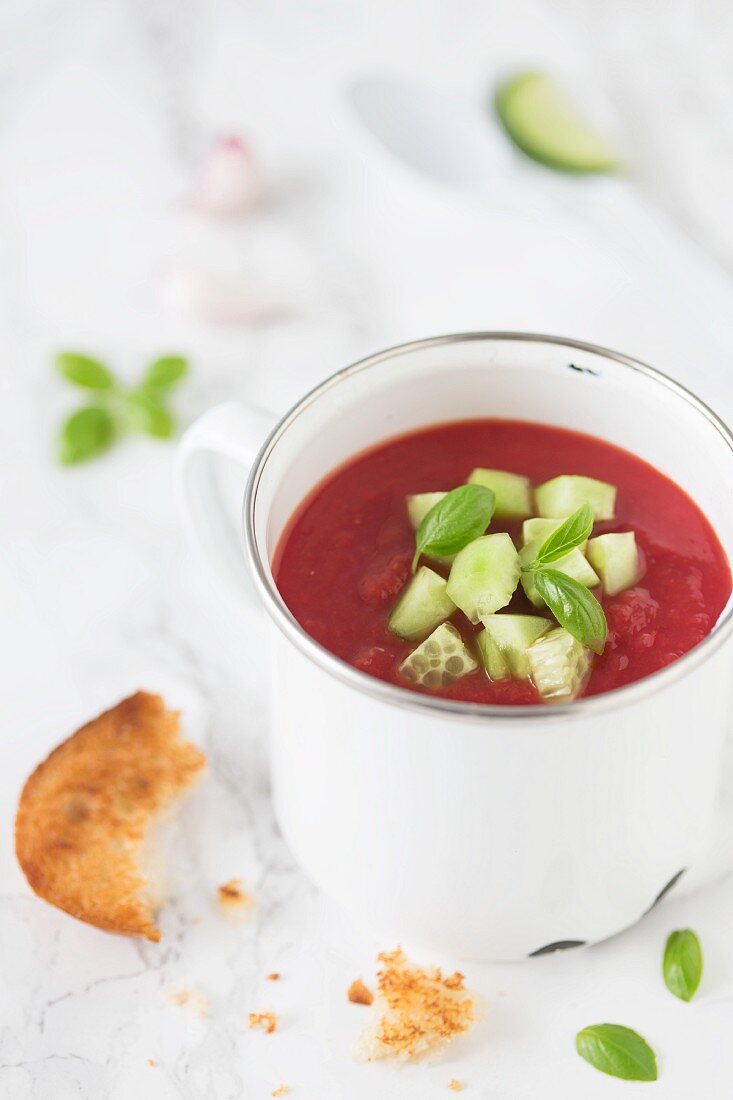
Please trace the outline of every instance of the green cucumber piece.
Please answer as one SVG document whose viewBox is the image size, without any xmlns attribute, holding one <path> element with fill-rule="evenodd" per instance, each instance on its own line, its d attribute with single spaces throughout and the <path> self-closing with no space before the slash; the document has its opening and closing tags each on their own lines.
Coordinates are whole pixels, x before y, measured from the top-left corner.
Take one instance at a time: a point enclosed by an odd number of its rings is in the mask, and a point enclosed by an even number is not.
<svg viewBox="0 0 733 1100">
<path fill-rule="evenodd" d="M 490 633 L 485 629 L 478 634 L 476 639 L 484 667 L 487 674 L 492 681 L 501 681 L 511 678 L 512 673 L 507 663 L 501 653 L 497 644 Z"/>
<path fill-rule="evenodd" d="M 524 546 L 532 542 L 537 542 L 541 545 L 549 536 L 561 526 L 564 521 L 563 519 L 549 519 L 536 517 L 525 520 L 522 526 L 522 542 Z M 587 539 L 578 547 L 584 552 L 587 545 Z"/>
<path fill-rule="evenodd" d="M 431 508 L 447 495 L 446 492 L 431 492 L 407 496 L 406 500 L 408 515 L 411 525 L 416 532 L 420 524 Z"/>
<path fill-rule="evenodd" d="M 468 484 L 478 484 L 490 489 L 495 493 L 494 517 L 513 519 L 521 519 L 532 514 L 532 492 L 530 480 L 526 477 L 505 471 L 482 468 L 475 468 L 468 479 Z"/>
<path fill-rule="evenodd" d="M 531 542 L 543 541 L 559 527 L 563 521 L 562 519 L 550 519 L 535 517 L 524 520 L 522 526 L 522 543 L 524 547 Z"/>
<path fill-rule="evenodd" d="M 611 596 L 637 584 L 641 576 L 641 564 L 634 532 L 611 533 L 598 536 L 589 540 L 587 550 L 588 558 L 600 577 L 605 593 Z"/>
<path fill-rule="evenodd" d="M 549 620 L 537 616 L 516 614 L 500 614 L 483 617 L 484 629 L 493 640 L 507 665 L 513 678 L 518 679 L 526 679 L 530 674 L 528 655 L 528 650 L 538 638 L 549 630 L 552 625 Z"/>
<path fill-rule="evenodd" d="M 567 172 L 583 174 L 612 172 L 620 167 L 620 159 L 612 146 L 582 115 L 548 76 L 534 72 L 524 72 L 501 84 L 495 95 L 495 108 L 502 126 L 513 143 L 529 157 L 546 166 Z"/>
<path fill-rule="evenodd" d="M 584 688 L 592 663 L 592 653 L 561 626 L 542 635 L 527 651 L 530 676 L 542 699 L 549 702 L 568 702 L 576 698 Z"/>
<path fill-rule="evenodd" d="M 592 588 L 600 584 L 600 579 L 588 561 L 580 548 L 576 547 L 563 557 L 552 563 L 551 568 L 559 571 L 573 578 L 588 588 Z M 532 572 L 523 571 L 521 575 L 521 582 L 527 597 L 534 606 L 539 607 L 545 606 L 545 602 L 537 590 Z M 536 556 L 537 552 L 547 536 L 524 545 L 520 553 L 520 563 L 522 567 L 528 566 Z"/>
<path fill-rule="evenodd" d="M 610 520 L 614 518 L 615 510 L 616 486 L 588 477 L 577 475 L 560 475 L 537 487 L 535 494 L 538 510 L 541 516 L 547 518 L 567 518 L 585 503 L 591 507 L 595 520 Z"/>
<path fill-rule="evenodd" d="M 479 666 L 465 645 L 459 632 L 451 623 L 443 623 L 418 647 L 408 655 L 399 667 L 399 672 L 405 680 L 415 685 L 434 690 L 443 687 L 472 672 Z"/>
<path fill-rule="evenodd" d="M 508 604 L 518 584 L 520 573 L 519 556 L 508 533 L 497 533 L 478 537 L 457 554 L 449 576 L 447 590 L 448 595 L 475 625 L 481 618 L 494 612 Z"/>
<path fill-rule="evenodd" d="M 416 640 L 425 637 L 455 612 L 455 605 L 446 593 L 447 581 L 425 565 L 416 572 L 389 617 L 388 626 L 391 632 L 407 640 Z"/>
</svg>

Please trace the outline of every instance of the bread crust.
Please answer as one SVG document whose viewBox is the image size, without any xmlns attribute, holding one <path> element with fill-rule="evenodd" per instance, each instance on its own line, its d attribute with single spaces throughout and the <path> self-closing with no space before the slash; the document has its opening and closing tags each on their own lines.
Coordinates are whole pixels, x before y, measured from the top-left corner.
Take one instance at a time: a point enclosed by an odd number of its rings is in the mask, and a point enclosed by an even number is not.
<svg viewBox="0 0 733 1100">
<path fill-rule="evenodd" d="M 190 787 L 205 766 L 205 757 L 199 750 L 179 737 L 179 714 L 167 710 L 160 696 L 139 691 L 89 722 L 58 746 L 28 779 L 21 794 L 15 824 L 16 856 L 35 894 L 73 916 L 106 931 L 144 937 L 157 943 L 161 934 L 156 925 L 152 893 L 140 863 L 141 850 L 151 823 Z"/>
</svg>

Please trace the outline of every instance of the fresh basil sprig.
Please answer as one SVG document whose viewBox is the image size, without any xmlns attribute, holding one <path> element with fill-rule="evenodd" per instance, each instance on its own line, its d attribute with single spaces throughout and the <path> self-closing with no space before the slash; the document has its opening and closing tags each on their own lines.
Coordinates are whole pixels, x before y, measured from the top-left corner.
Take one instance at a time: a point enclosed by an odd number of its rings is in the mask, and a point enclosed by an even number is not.
<svg viewBox="0 0 733 1100">
<path fill-rule="evenodd" d="M 607 636 L 607 624 L 601 604 L 584 585 L 558 570 L 547 567 L 558 561 L 584 542 L 592 532 L 594 516 L 589 504 L 583 504 L 576 512 L 562 523 L 540 546 L 532 561 L 522 567 L 524 571 L 531 572 L 535 587 L 559 623 L 581 643 L 599 654 L 603 652 Z"/>
<path fill-rule="evenodd" d="M 689 929 L 673 931 L 667 939 L 663 959 L 663 975 L 666 986 L 675 996 L 687 1002 L 692 999 L 700 983 L 703 967 L 703 958 L 700 942 L 695 932 Z"/>
<path fill-rule="evenodd" d="M 171 413 L 166 407 L 163 399 L 154 393 L 141 388 L 129 393 L 126 397 L 126 411 L 128 423 L 139 431 L 159 439 L 169 439 L 175 434 L 175 423 Z"/>
<path fill-rule="evenodd" d="M 575 638 L 598 654 L 603 653 L 607 636 L 607 624 L 604 612 L 599 602 L 585 586 L 573 578 L 557 570 L 549 569 L 538 569 L 533 576 L 535 586 L 556 619 Z"/>
<path fill-rule="evenodd" d="M 655 1054 L 646 1041 L 636 1032 L 621 1025 L 604 1023 L 583 1028 L 576 1036 L 576 1050 L 581 1057 L 601 1072 L 624 1080 L 653 1081 L 657 1079 L 658 1074 Z"/>
<path fill-rule="evenodd" d="M 77 464 L 99 456 L 127 431 L 138 431 L 159 439 L 170 439 L 175 433 L 175 421 L 167 404 L 171 390 L 186 376 L 188 365 L 186 358 L 171 355 L 159 357 L 148 365 L 139 384 L 132 388 L 123 386 L 108 367 L 98 360 L 80 353 L 63 352 L 56 356 L 56 369 L 70 383 L 90 392 L 91 402 L 74 412 L 65 420 L 60 429 L 58 454 L 60 462 L 65 465 Z"/>
<path fill-rule="evenodd" d="M 82 408 L 69 416 L 62 426 L 59 439 L 59 459 L 62 464 L 67 465 L 79 463 L 100 455 L 111 446 L 115 438 L 115 424 L 108 408 L 90 405 Z"/>
<path fill-rule="evenodd" d="M 594 519 L 593 511 L 587 503 L 581 506 L 577 511 L 562 523 L 540 546 L 531 567 L 534 569 L 555 562 L 583 543 L 591 535 Z"/>
<path fill-rule="evenodd" d="M 186 375 L 188 368 L 187 360 L 180 356 L 162 356 L 150 363 L 145 372 L 141 385 L 147 389 L 165 390 L 182 380 Z"/>
<path fill-rule="evenodd" d="M 109 390 L 114 388 L 115 382 L 113 375 L 102 363 L 91 357 L 78 353 L 64 352 L 57 355 L 56 360 L 57 369 L 70 382 L 81 387 L 96 390 Z"/>
<path fill-rule="evenodd" d="M 412 565 L 413 573 L 422 554 L 443 556 L 457 553 L 470 542 L 484 534 L 492 518 L 495 505 L 495 494 L 491 489 L 475 484 L 467 484 L 450 491 L 428 511 L 419 526 L 416 535 L 416 549 Z"/>
</svg>

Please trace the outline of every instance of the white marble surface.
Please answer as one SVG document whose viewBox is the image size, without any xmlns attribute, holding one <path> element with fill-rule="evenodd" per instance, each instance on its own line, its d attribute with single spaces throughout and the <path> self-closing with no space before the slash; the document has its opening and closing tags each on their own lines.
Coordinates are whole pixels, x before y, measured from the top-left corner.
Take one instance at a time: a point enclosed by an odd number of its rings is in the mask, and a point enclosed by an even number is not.
<svg viewBox="0 0 733 1100">
<path fill-rule="evenodd" d="M 0 1096 L 20 1100 L 267 1097 L 282 1082 L 306 1099 L 445 1097 L 452 1076 L 465 1082 L 467 1096 L 497 1099 L 619 1097 L 632 1086 L 597 1075 L 573 1054 L 575 1030 L 604 1018 L 637 1027 L 658 1050 L 661 1075 L 654 1094 L 670 1098 L 731 1096 L 733 1011 L 732 880 L 725 876 L 700 888 L 702 870 L 640 925 L 601 947 L 514 965 L 465 965 L 468 980 L 491 1004 L 487 1020 L 438 1066 L 355 1066 L 348 1057 L 364 1011 L 345 1002 L 345 988 L 358 973 L 371 979 L 377 944 L 347 927 L 296 870 L 277 832 L 268 799 L 262 623 L 211 585 L 183 542 L 172 494 L 172 447 L 135 439 L 86 469 L 62 470 L 53 463 L 52 433 L 74 396 L 52 374 L 49 357 L 62 346 L 85 347 L 107 357 L 129 378 L 158 350 L 180 348 L 191 356 L 195 371 L 177 403 L 184 422 L 222 398 L 239 397 L 279 411 L 311 384 L 345 362 L 397 340 L 470 327 L 512 327 L 570 334 L 624 349 L 675 373 L 730 413 L 727 268 L 733 263 L 729 205 L 733 150 L 729 121 L 733 13 L 725 1 L 603 4 L 577 0 L 425 3 L 268 0 L 6 1 L 0 16 L 0 395 L 0 532 L 1 679 Z M 33 898 L 11 855 L 12 818 L 23 777 L 74 726 L 139 686 L 158 691 L 184 712 L 186 729 L 208 751 L 212 774 L 184 812 L 178 840 L 180 874 L 157 947 L 103 936 Z M 635 200 L 603 188 L 551 185 L 537 169 L 516 166 L 538 191 L 534 209 L 517 209 L 505 188 L 481 205 L 445 194 L 367 152 L 348 125 L 339 96 L 346 79 L 373 68 L 407 72 L 476 103 L 498 70 L 530 61 L 596 80 L 621 118 L 637 168 L 639 192 L 716 257 L 703 295 L 673 236 L 641 238 Z M 281 316 L 248 328 L 217 328 L 166 313 L 155 292 L 159 273 L 177 259 L 198 255 L 238 266 L 288 307 Z M 229 129 L 249 135 L 263 161 L 269 198 L 256 217 L 233 230 L 207 228 L 181 210 L 193 167 L 212 135 Z M 708 962 L 700 994 L 690 1007 L 666 994 L 658 969 L 668 930 L 689 924 L 700 932 Z M 240 875 L 259 898 L 255 917 L 245 926 L 224 924 L 211 899 L 218 882 Z M 171 983 L 190 983 L 211 1001 L 211 1016 L 200 1021 L 165 1000 Z M 272 1037 L 246 1029 L 247 1012 L 267 1008 L 278 1011 L 282 1025 Z"/>
</svg>

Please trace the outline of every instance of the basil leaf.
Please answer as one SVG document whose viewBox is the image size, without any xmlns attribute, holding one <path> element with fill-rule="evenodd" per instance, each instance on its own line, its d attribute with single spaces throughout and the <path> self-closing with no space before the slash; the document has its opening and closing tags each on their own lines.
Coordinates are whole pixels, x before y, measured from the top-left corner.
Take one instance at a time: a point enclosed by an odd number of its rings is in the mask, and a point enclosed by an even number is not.
<svg viewBox="0 0 733 1100">
<path fill-rule="evenodd" d="M 668 938 L 663 957 L 663 976 L 668 989 L 677 997 L 687 1002 L 691 1000 L 700 983 L 703 967 L 703 959 L 701 947 L 698 937 L 691 929 L 673 931 Z"/>
<path fill-rule="evenodd" d="M 467 484 L 450 491 L 428 511 L 419 526 L 416 536 L 417 545 L 412 567 L 414 572 L 421 553 L 443 556 L 456 553 L 485 532 L 493 515 L 495 500 L 494 491 L 476 484 Z"/>
<path fill-rule="evenodd" d="M 548 564 L 562 558 L 573 549 L 581 545 L 589 536 L 593 530 L 594 515 L 590 506 L 585 502 L 574 514 L 564 521 L 560 527 L 547 538 L 538 550 L 535 559 L 530 568 Z"/>
<path fill-rule="evenodd" d="M 175 424 L 171 414 L 159 398 L 153 393 L 137 390 L 127 395 L 126 402 L 127 411 L 132 425 L 137 429 L 153 437 L 161 439 L 169 439 L 175 434 Z"/>
<path fill-rule="evenodd" d="M 626 1080 L 647 1081 L 656 1080 L 658 1075 L 655 1054 L 644 1039 L 634 1031 L 621 1025 L 605 1023 L 586 1027 L 576 1035 L 576 1049 L 579 1055 L 598 1070 L 609 1075 Z"/>
<path fill-rule="evenodd" d="M 143 377 L 142 386 L 157 389 L 169 388 L 179 382 L 186 374 L 188 370 L 188 362 L 183 356 L 164 356 L 157 359 L 149 365 Z"/>
<path fill-rule="evenodd" d="M 113 442 L 115 435 L 115 425 L 110 411 L 102 407 L 89 406 L 81 409 L 71 415 L 62 426 L 59 441 L 59 459 L 62 464 L 67 465 L 77 464 L 95 457 L 105 451 Z"/>
<path fill-rule="evenodd" d="M 607 625 L 603 609 L 597 600 L 587 588 L 576 580 L 557 570 L 541 568 L 533 571 L 533 578 L 536 588 L 559 623 L 580 642 L 600 655 L 603 651 L 607 635 Z"/>
<path fill-rule="evenodd" d="M 113 375 L 101 362 L 85 355 L 71 352 L 65 352 L 57 355 L 55 360 L 57 368 L 64 378 L 78 386 L 96 390 L 109 390 L 114 388 L 115 383 Z"/>
</svg>

